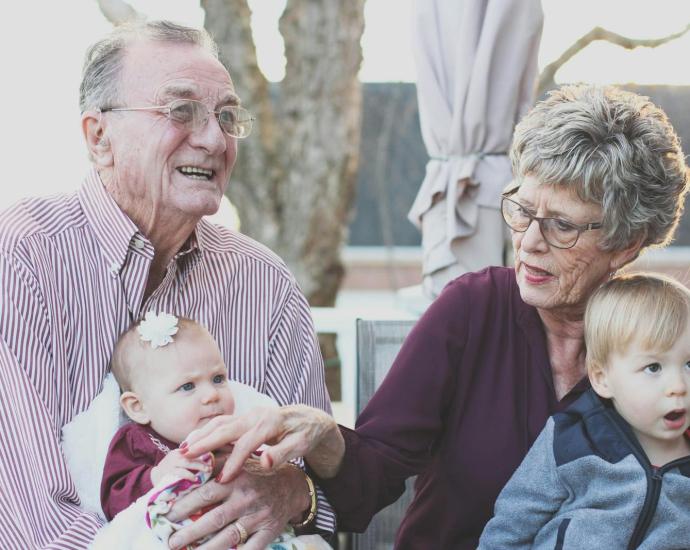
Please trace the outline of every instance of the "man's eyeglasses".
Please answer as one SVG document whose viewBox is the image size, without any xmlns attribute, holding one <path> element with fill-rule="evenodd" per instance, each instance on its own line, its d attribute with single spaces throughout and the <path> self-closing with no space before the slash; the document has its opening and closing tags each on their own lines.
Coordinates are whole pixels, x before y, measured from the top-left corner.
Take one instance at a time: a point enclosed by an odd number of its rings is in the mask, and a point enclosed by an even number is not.
<svg viewBox="0 0 690 550">
<path fill-rule="evenodd" d="M 551 217 L 541 217 L 535 216 L 523 206 L 508 197 L 516 192 L 518 187 L 502 195 L 501 204 L 502 213 L 505 223 L 514 231 L 523 233 L 527 231 L 533 220 L 537 220 L 543 237 L 548 244 L 558 249 L 568 249 L 574 247 L 578 240 L 580 233 L 594 229 L 602 228 L 602 223 L 593 223 L 578 225 L 562 219 Z"/>
<path fill-rule="evenodd" d="M 237 138 L 245 138 L 250 134 L 254 119 L 245 108 L 234 106 L 226 106 L 217 111 L 210 111 L 206 105 L 199 101 L 188 99 L 178 99 L 166 106 L 162 106 L 131 108 L 110 108 L 100 109 L 100 112 L 117 111 L 161 111 L 166 112 L 168 118 L 176 128 L 186 132 L 194 132 L 201 129 L 208 122 L 210 113 L 215 114 L 222 129 L 227 135 Z"/>
</svg>

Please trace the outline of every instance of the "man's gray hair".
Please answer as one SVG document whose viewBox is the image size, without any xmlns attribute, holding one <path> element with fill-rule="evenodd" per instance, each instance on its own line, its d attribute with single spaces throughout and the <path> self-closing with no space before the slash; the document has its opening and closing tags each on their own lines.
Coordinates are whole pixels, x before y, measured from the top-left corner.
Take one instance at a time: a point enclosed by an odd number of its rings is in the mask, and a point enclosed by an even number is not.
<svg viewBox="0 0 690 550">
<path fill-rule="evenodd" d="M 651 246 L 664 246 L 670 242 L 683 210 L 684 198 L 688 191 L 688 170 L 678 137 L 664 112 L 645 97 L 610 86 L 580 85 L 563 87 L 551 93 L 547 99 L 537 104 L 516 128 L 510 154 L 516 183 L 520 183 L 527 175 L 534 176 L 541 183 L 571 189 L 581 201 L 598 203 L 603 209 L 600 249 L 617 252 L 642 237 L 642 249 Z"/>
<path fill-rule="evenodd" d="M 83 68 L 79 102 L 81 112 L 90 109 L 117 107 L 121 96 L 120 73 L 127 46 L 146 40 L 197 45 L 218 59 L 218 47 L 206 30 L 187 27 L 168 21 L 136 21 L 123 24 L 114 28 L 108 36 L 92 45 L 86 52 Z"/>
</svg>

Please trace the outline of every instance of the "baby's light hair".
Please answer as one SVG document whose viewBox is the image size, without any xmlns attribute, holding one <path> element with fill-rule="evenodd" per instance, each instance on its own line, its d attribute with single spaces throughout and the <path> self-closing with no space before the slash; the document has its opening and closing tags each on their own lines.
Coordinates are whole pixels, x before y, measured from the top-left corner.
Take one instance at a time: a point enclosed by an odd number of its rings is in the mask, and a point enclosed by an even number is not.
<svg viewBox="0 0 690 550">
<path fill-rule="evenodd" d="M 149 341 L 143 341 L 137 329 L 141 324 L 141 320 L 134 323 L 120 336 L 115 346 L 111 360 L 110 367 L 122 392 L 135 391 L 135 387 L 142 374 L 146 371 L 147 362 L 145 358 L 147 353 L 154 353 L 163 351 L 169 346 L 173 346 L 178 339 L 185 338 L 190 329 L 199 328 L 204 331 L 204 327 L 196 321 L 182 317 L 178 317 L 178 331 L 173 337 L 173 343 L 153 350 Z"/>
<path fill-rule="evenodd" d="M 588 303 L 585 314 L 585 342 L 587 350 L 586 364 L 589 372 L 606 369 L 613 353 L 625 353 L 633 342 L 645 351 L 668 351 L 685 332 L 690 316 L 690 291 L 676 279 L 666 275 L 654 273 L 638 273 L 617 277 L 607 282 L 594 292 Z"/>
</svg>

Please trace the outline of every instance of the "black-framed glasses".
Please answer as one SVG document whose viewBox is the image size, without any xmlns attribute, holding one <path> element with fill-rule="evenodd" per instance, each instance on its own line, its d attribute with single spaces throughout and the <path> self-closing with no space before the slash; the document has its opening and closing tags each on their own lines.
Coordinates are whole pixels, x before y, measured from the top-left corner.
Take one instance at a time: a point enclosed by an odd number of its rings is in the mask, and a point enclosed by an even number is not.
<svg viewBox="0 0 690 550">
<path fill-rule="evenodd" d="M 523 233 L 527 231 L 533 220 L 537 220 L 542 236 L 549 245 L 561 249 L 568 249 L 574 247 L 578 240 L 580 234 L 585 231 L 602 228 L 601 222 L 578 225 L 560 218 L 548 217 L 539 217 L 532 214 L 528 209 L 509 197 L 517 191 L 518 187 L 502 195 L 501 208 L 504 221 L 514 231 Z"/>
<path fill-rule="evenodd" d="M 195 132 L 207 124 L 211 113 L 215 114 L 221 128 L 227 135 L 237 138 L 245 138 L 250 134 L 254 120 L 255 120 L 245 108 L 234 106 L 226 106 L 217 111 L 209 110 L 205 104 L 199 101 L 188 99 L 178 99 L 165 106 L 142 107 L 136 108 L 108 108 L 100 109 L 100 112 L 117 111 L 164 111 L 175 127 L 186 132 Z"/>
</svg>

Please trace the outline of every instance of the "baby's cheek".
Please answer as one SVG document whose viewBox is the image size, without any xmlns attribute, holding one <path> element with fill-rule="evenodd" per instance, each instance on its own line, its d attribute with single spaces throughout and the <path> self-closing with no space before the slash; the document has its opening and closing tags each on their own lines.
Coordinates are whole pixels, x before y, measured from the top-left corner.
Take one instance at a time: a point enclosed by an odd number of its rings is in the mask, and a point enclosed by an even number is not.
<svg viewBox="0 0 690 550">
<path fill-rule="evenodd" d="M 224 408 L 226 414 L 230 415 L 234 414 L 235 407 L 235 403 L 234 396 L 231 394 L 227 397 L 226 401 L 226 405 Z"/>
</svg>

